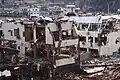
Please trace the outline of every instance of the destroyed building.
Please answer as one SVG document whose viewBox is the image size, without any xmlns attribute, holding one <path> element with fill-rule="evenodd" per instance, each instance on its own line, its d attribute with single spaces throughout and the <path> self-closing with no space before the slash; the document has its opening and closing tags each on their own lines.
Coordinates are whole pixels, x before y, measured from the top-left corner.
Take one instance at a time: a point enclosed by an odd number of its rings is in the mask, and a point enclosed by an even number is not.
<svg viewBox="0 0 120 80">
<path fill-rule="evenodd" d="M 56 20 L 52 20 L 51 18 L 45 17 L 41 17 L 41 19 L 37 20 L 31 20 L 25 19 L 27 20 L 13 19 L 8 19 L 5 21 L 1 21 L 1 27 L 0 31 L 1 39 L 1 50 L 9 50 L 6 48 L 10 48 L 11 51 L 8 52 L 10 54 L 12 50 L 13 51 L 19 55 L 17 59 L 15 58 L 18 56 L 13 55 L 14 53 L 10 56 L 9 60 L 11 60 L 10 64 L 11 63 L 15 63 L 15 66 L 11 65 L 11 68 L 15 68 L 18 73 L 15 75 L 19 76 L 23 80 L 24 76 L 29 76 L 29 80 L 31 78 L 35 79 L 40 78 L 44 79 L 49 78 L 55 79 L 57 77 L 62 78 L 66 78 L 66 77 L 62 75 L 70 75 L 74 73 L 80 74 L 82 72 L 83 74 L 87 74 L 86 72 L 80 69 L 80 67 L 91 66 L 91 65 L 86 65 L 80 63 L 89 60 L 87 59 L 93 58 L 97 58 L 103 55 L 114 55 L 112 54 L 119 50 L 119 31 L 119 16 L 114 16 L 110 17 L 104 16 L 96 16 L 76 17 L 77 16 L 68 17 L 64 16 L 66 17 L 62 17 Z M 43 74 L 42 76 L 35 73 Z M 3 51 L 3 53 L 5 52 L 6 54 L 7 52 Z M 103 65 L 102 66 L 106 65 L 106 63 Z M 23 69 L 19 71 L 19 69 Z M 30 73 L 32 73 L 31 77 Z M 19 68 L 16 69 L 18 66 Z M 42 69 L 40 67 L 41 65 Z M 45 73 L 44 72 L 45 69 Z"/>
</svg>

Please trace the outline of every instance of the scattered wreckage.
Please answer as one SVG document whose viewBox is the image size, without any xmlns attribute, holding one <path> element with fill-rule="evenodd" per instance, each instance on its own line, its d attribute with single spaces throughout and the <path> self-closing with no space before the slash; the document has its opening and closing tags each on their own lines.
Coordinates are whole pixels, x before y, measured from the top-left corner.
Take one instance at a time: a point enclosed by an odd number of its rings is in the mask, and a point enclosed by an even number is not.
<svg viewBox="0 0 120 80">
<path fill-rule="evenodd" d="M 90 44 L 90 47 L 87 47 L 87 50 L 83 48 L 86 48 L 85 44 L 85 39 L 82 35 L 78 35 L 79 33 L 82 34 L 77 29 L 77 25 L 74 21 L 60 20 L 52 22 L 50 21 L 40 20 L 39 23 L 44 24 L 45 27 L 37 27 L 36 21 L 35 23 L 29 24 L 29 25 L 33 34 L 33 40 L 31 40 L 31 48 L 26 49 L 26 53 L 23 57 L 19 57 L 18 53 L 19 51 L 20 50 L 16 50 L 16 45 L 14 41 L 12 43 L 5 42 L 6 46 L 1 46 L 0 48 L 2 57 L 2 64 L 0 69 L 3 74 L 5 70 L 9 70 L 11 73 L 12 80 L 18 80 L 16 79 L 23 80 L 99 80 L 115 80 L 119 79 L 120 75 L 119 71 L 120 67 L 119 59 L 117 57 L 109 56 L 101 56 L 98 54 L 89 54 L 95 51 L 98 52 L 100 51 L 93 50 L 95 46 L 94 46 L 92 42 L 96 40 L 93 39 L 92 41 L 92 37 L 96 38 L 95 37 L 91 35 L 92 36 L 87 36 L 87 40 Z M 102 26 L 104 27 L 99 26 L 99 28 L 93 29 L 93 28 L 89 31 L 90 26 L 94 23 L 95 25 L 95 23 L 99 25 L 100 18 L 101 17 L 97 18 L 98 23 L 94 21 L 96 19 L 95 17 L 91 17 L 93 20 L 93 22 L 91 20 L 91 25 L 90 22 L 87 26 L 88 26 L 87 28 L 84 24 L 84 30 L 87 30 L 85 35 L 89 35 L 93 32 L 91 30 L 97 30 L 100 28 L 102 29 L 98 31 L 96 31 L 97 33 L 95 36 L 97 35 L 97 41 L 95 41 L 99 44 L 97 46 L 97 50 L 99 50 L 103 45 L 103 47 L 107 44 L 106 35 L 107 35 L 111 32 L 112 32 L 116 31 L 115 27 L 112 27 L 111 21 L 105 22 Z M 39 32 L 42 34 L 39 38 L 35 38 L 36 28 L 38 28 L 43 31 Z M 1 80 L 5 80 L 5 79 L 9 80 L 7 76 L 2 76 L 1 74 Z M 117 38 L 116 41 L 119 45 L 119 38 Z M 119 49 L 116 54 L 118 57 L 119 53 Z M 79 18 L 85 20 L 87 18 Z M 88 53 L 82 51 L 86 50 Z M 8 46 L 8 44 L 12 45 L 13 46 Z M 8 54 L 10 53 L 16 53 L 14 54 Z M 81 45 L 83 45 L 82 47 L 80 50 Z M 102 24 L 101 21 L 100 24 Z"/>
</svg>

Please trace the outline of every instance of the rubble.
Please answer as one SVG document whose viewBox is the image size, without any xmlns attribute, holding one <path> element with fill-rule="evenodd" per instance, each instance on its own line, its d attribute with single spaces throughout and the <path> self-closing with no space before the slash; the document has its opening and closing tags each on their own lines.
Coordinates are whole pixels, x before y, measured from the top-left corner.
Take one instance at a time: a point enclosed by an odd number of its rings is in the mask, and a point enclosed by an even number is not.
<svg viewBox="0 0 120 80">
<path fill-rule="evenodd" d="M 11 74 L 11 76 L 17 76 L 15 77 L 21 80 L 32 80 L 30 79 L 39 80 L 92 80 L 113 80 L 117 79 L 119 80 L 120 75 L 119 71 L 120 67 L 120 62 L 119 55 L 120 57 L 119 40 L 119 35 L 114 36 L 110 37 L 111 35 L 118 34 L 119 30 L 118 31 L 114 30 L 118 28 L 119 27 L 114 25 L 115 21 L 113 20 L 102 22 L 102 18 L 98 16 L 86 17 L 77 17 L 73 16 L 75 17 L 67 17 L 67 20 L 63 18 L 64 19 L 54 20 L 48 17 L 44 17 L 39 20 L 22 20 L 20 22 L 12 21 L 12 23 L 10 18 L 8 22 L 2 24 L 4 27 L 1 28 L 8 31 L 4 31 L 4 37 L 5 39 L 0 38 L 1 44 L 0 48 L 1 52 L 1 68 L 0 66 L 1 72 L 4 72 L 4 70 L 10 70 Z M 114 48 L 114 50 L 110 50 L 109 48 Z M 9 29 L 6 25 L 10 25 Z M 16 26 L 15 28 L 12 26 Z M 114 37 L 115 39 L 111 38 Z"/>
</svg>

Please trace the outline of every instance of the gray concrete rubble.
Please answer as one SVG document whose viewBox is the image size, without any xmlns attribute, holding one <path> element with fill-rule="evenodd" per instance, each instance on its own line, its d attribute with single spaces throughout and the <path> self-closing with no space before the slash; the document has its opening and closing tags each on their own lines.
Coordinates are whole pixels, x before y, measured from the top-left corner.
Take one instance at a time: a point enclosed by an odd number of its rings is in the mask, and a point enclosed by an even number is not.
<svg viewBox="0 0 120 80">
<path fill-rule="evenodd" d="M 120 34 L 119 36 L 120 31 L 119 26 L 120 28 L 119 18 L 120 20 L 119 16 L 113 15 L 115 16 L 80 16 L 82 17 L 76 16 L 66 16 L 58 18 L 52 19 L 54 18 L 45 17 L 41 16 L 40 18 L 34 18 L 30 19 L 26 18 L 22 19 L 18 18 L 17 19 L 9 18 L 4 19 L 6 20 L 1 20 L 0 35 L 0 73 L 4 75 L 0 75 L 2 80 L 3 79 L 22 80 L 99 80 L 110 80 L 108 79 L 115 80 L 119 80 L 120 75 L 119 71 L 120 67 Z M 4 74 L 8 72 L 11 72 L 9 76 Z"/>
</svg>

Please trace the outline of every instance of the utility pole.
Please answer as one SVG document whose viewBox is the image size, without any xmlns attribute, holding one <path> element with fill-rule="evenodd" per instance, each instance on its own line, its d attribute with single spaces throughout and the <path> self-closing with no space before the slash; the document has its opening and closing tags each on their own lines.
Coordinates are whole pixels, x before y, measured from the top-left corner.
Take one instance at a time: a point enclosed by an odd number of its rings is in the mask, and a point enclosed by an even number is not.
<svg viewBox="0 0 120 80">
<path fill-rule="evenodd" d="M 110 7 L 108 2 L 107 4 L 108 10 L 108 14 L 110 13 L 110 9 L 109 11 Z"/>
<path fill-rule="evenodd" d="M 78 36 L 78 42 L 77 49 L 78 61 L 81 69 L 81 58 L 80 45 L 80 36 Z"/>
<path fill-rule="evenodd" d="M 53 49 L 52 53 L 53 51 L 53 60 L 52 58 L 54 69 L 53 67 L 52 73 L 53 71 L 53 80 L 57 80 L 55 79 L 56 77 L 55 71 L 56 72 L 55 70 L 56 68 L 55 64 L 56 66 L 56 56 L 57 52 L 55 46 L 55 38 L 52 32 L 48 26 L 48 29 L 53 39 L 53 44 L 52 49 L 53 47 L 52 51 Z"/>
<path fill-rule="evenodd" d="M 57 54 L 60 55 L 61 53 L 61 49 L 60 49 L 62 41 L 62 29 L 60 21 L 58 22 L 56 22 L 57 28 L 58 26 L 59 34 L 59 40 L 57 50 Z"/>
<path fill-rule="evenodd" d="M 36 43 L 36 25 L 37 24 L 33 25 L 33 35 L 34 43 Z"/>
<path fill-rule="evenodd" d="M 33 48 L 34 58 L 38 57 L 37 56 L 37 52 L 36 41 L 36 27 L 37 25 L 35 21 L 33 25 L 32 23 L 33 31 Z"/>
</svg>

